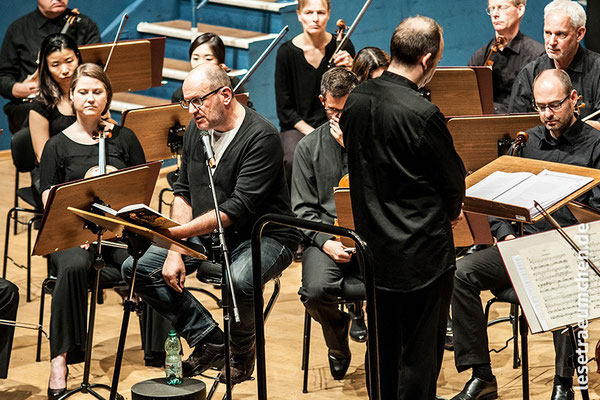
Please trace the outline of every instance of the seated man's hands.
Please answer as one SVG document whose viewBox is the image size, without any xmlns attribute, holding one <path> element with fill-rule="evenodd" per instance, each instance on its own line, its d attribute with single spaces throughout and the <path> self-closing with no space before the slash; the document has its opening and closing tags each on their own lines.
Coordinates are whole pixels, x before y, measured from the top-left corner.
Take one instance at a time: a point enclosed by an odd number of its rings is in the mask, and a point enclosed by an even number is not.
<svg viewBox="0 0 600 400">
<path fill-rule="evenodd" d="M 336 240 L 328 240 L 322 245 L 322 250 L 331 258 L 338 263 L 346 263 L 350 261 L 352 255 L 346 251 L 347 247 L 343 245 L 340 241 Z"/>
<path fill-rule="evenodd" d="M 181 255 L 170 251 L 164 263 L 162 270 L 162 274 L 164 279 L 166 283 L 176 291 L 180 293 L 183 291 L 186 275 L 186 270 Z"/>
</svg>

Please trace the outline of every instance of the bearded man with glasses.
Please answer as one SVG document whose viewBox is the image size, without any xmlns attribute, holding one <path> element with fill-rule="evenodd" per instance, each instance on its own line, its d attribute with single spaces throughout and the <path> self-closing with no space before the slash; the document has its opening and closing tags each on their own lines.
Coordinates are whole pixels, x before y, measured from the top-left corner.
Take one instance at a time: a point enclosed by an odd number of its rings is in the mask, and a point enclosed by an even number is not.
<svg viewBox="0 0 600 400">
<path fill-rule="evenodd" d="M 253 371 L 255 356 L 251 243 L 251 233 L 254 223 L 265 214 L 274 213 L 292 216 L 289 193 L 283 169 L 283 151 L 279 131 L 264 118 L 235 99 L 229 77 L 220 67 L 210 64 L 202 64 L 190 72 L 183 84 L 183 99 L 181 104 L 193 118 L 185 132 L 180 175 L 174 186 L 175 197 L 171 210 L 172 218 L 182 225 L 167 229 L 166 235 L 175 239 L 187 239 L 191 242 L 202 244 L 209 256 L 212 247 L 211 234 L 218 228 L 206 165 L 207 161 L 202 136 L 209 135 L 214 151 L 214 181 L 220 215 L 230 256 L 232 280 L 241 321 L 231 325 L 231 376 L 233 384 L 249 379 Z M 172 322 L 178 333 L 186 339 L 193 352 L 183 364 L 183 377 L 198 375 L 210 368 L 222 368 L 224 363 L 224 334 L 209 312 L 184 286 L 186 275 L 196 271 L 202 264 L 202 260 L 152 246 L 139 260 L 136 278 L 136 292 L 154 309 Z M 293 229 L 272 224 L 264 227 L 261 245 L 263 278 L 265 282 L 280 274 L 292 261 L 292 250 L 298 246 L 299 233 Z M 133 261 L 130 257 L 123 265 L 123 275 L 130 279 Z M 220 258 L 218 253 L 212 257 Z"/>
<path fill-rule="evenodd" d="M 489 0 L 485 11 L 490 17 L 495 33 L 494 38 L 475 52 L 468 62 L 468 66 L 483 66 L 488 58 L 492 65 L 493 96 L 495 113 L 506 113 L 508 108 L 512 86 L 515 78 L 523 67 L 543 54 L 544 50 L 544 45 L 519 31 L 520 24 L 525 12 L 526 0 Z M 494 52 L 491 47 L 502 37 L 505 43 L 499 46 L 498 51 Z"/>
<path fill-rule="evenodd" d="M 498 398 L 496 379 L 492 373 L 488 348 L 487 327 L 481 304 L 480 291 L 485 290 L 500 291 L 512 286 L 497 247 L 493 246 L 463 258 L 457 262 L 454 293 L 452 301 L 455 364 L 459 372 L 472 368 L 472 377 L 461 392 L 451 400 L 488 400 Z M 578 119 L 575 113 L 578 96 L 567 73 L 559 69 L 550 69 L 540 73 L 533 82 L 534 101 L 531 107 L 536 109 L 543 124 L 527 130 L 528 140 L 525 147 L 518 151 L 517 156 L 600 169 L 600 132 Z M 574 353 L 569 338 L 558 331 L 553 336 L 556 356 L 552 400 L 574 400 L 572 385 L 573 370 L 567 359 Z M 491 217 L 490 224 L 492 232 L 498 241 L 514 239 L 517 235 L 515 227 L 508 221 Z M 596 187 L 576 200 L 600 211 L 600 188 Z M 562 227 L 577 224 L 576 220 L 566 206 L 554 212 L 553 216 Z M 524 224 L 524 235 L 554 229 L 545 219 L 535 224 Z"/>
</svg>

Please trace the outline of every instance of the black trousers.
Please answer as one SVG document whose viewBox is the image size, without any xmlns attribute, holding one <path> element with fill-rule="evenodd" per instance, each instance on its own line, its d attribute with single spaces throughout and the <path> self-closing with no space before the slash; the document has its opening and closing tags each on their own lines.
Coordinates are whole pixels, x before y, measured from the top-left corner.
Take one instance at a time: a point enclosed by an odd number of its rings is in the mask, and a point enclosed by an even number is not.
<svg viewBox="0 0 600 400">
<path fill-rule="evenodd" d="M 487 327 L 481 301 L 480 294 L 482 290 L 502 290 L 512 286 L 497 247 L 495 246 L 477 252 L 461 259 L 457 264 L 454 293 L 452 304 L 454 347 L 455 364 L 459 372 L 466 370 L 477 364 L 486 364 L 491 362 L 488 347 Z M 568 366 L 568 359 L 573 352 L 569 337 L 554 331 L 555 361 L 555 373 L 561 377 L 573 377 L 573 369 Z"/>
<path fill-rule="evenodd" d="M 14 134 L 21 129 L 25 121 L 29 117 L 29 112 L 32 107 L 32 103 L 28 101 L 24 101 L 17 99 L 6 104 L 3 109 L 7 117 L 10 132 Z"/>
<path fill-rule="evenodd" d="M 338 264 L 320 249 L 314 246 L 310 246 L 304 250 L 302 260 L 302 285 L 299 291 L 302 301 L 311 317 L 321 324 L 326 344 L 329 349 L 336 351 L 345 351 L 348 345 L 347 338 L 342 335 L 346 322 L 343 313 L 339 308 L 337 300 L 340 294 L 343 278 L 350 275 L 359 276 L 359 271 L 356 261 Z"/>
<path fill-rule="evenodd" d="M 436 386 L 443 358 L 445 336 L 454 277 L 454 269 L 452 269 L 421 290 L 405 293 L 376 289 L 377 311 L 377 332 L 380 352 L 379 359 L 381 398 L 388 400 L 434 400 L 436 395 Z"/>
<path fill-rule="evenodd" d="M 292 171 L 294 152 L 296 147 L 298 143 L 305 135 L 297 130 L 294 129 L 290 130 L 281 132 L 282 145 L 284 150 L 284 170 L 289 190 L 291 190 L 291 183 Z"/>
<path fill-rule="evenodd" d="M 12 283 L 4 279 L 0 278 L 0 319 L 16 320 L 17 311 L 19 300 L 18 287 Z M 7 377 L 14 334 L 14 326 L 0 325 L 0 379 L 3 379 Z"/>
<path fill-rule="evenodd" d="M 93 267 L 94 257 L 93 245 L 87 250 L 77 247 L 50 254 L 51 263 L 57 267 L 57 279 L 52 297 L 50 328 L 50 341 L 51 359 L 63 353 L 67 353 L 67 363 L 75 363 L 84 361 L 87 327 L 88 295 L 88 288 L 94 277 L 95 271 Z M 122 263 L 128 256 L 126 250 L 103 246 L 102 254 L 107 266 L 101 271 L 101 281 L 121 281 L 120 267 Z"/>
</svg>

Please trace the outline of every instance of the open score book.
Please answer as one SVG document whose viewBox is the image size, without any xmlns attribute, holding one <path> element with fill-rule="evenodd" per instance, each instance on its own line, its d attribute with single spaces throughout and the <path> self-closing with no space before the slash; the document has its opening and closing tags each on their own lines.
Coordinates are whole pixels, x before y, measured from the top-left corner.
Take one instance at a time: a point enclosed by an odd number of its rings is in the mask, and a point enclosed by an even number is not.
<svg viewBox="0 0 600 400">
<path fill-rule="evenodd" d="M 538 215 L 539 211 L 534 206 L 534 199 L 544 208 L 548 208 L 593 181 L 593 178 L 571 174 L 544 170 L 536 175 L 529 172 L 520 172 L 508 173 L 500 171 L 494 172 L 478 183 L 467 189 L 466 196 L 527 208 L 532 218 Z"/>
</svg>

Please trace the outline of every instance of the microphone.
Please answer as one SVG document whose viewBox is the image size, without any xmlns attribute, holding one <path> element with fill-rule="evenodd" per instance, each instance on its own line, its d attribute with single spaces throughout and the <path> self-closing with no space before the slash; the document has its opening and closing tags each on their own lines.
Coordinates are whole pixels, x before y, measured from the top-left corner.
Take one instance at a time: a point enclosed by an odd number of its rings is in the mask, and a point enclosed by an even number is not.
<svg viewBox="0 0 600 400">
<path fill-rule="evenodd" d="M 202 137 L 202 141 L 203 143 L 208 165 L 212 168 L 216 168 L 216 162 L 214 156 L 214 155 L 210 141 L 210 136 L 208 133 L 204 133 L 200 136 Z"/>
<path fill-rule="evenodd" d="M 517 150 L 525 146 L 525 145 L 528 140 L 528 136 L 527 132 L 521 131 L 517 133 L 516 138 L 513 144 L 513 148 L 511 154 L 513 156 L 514 156 Z"/>
</svg>

